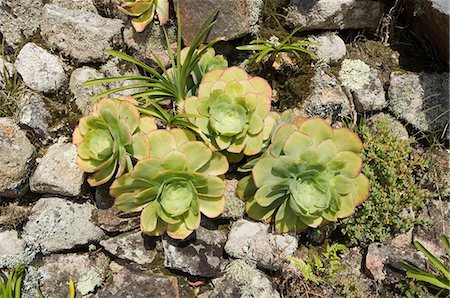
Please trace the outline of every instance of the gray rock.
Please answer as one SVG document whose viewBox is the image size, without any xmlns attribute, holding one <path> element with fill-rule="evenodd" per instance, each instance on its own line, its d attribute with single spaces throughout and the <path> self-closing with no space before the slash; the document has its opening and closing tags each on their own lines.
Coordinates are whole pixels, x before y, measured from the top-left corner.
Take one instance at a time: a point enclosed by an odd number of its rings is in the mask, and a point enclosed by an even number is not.
<svg viewBox="0 0 450 298">
<path fill-rule="evenodd" d="M 449 88 L 448 84 L 449 78 L 449 73 L 438 74 L 422 73 L 405 73 L 395 72 L 391 74 L 391 81 L 388 93 L 390 101 L 389 108 L 395 116 L 408 122 L 418 129 L 426 132 L 433 131 L 440 132 L 448 125 L 449 101 Z"/>
<path fill-rule="evenodd" d="M 83 83 L 89 80 L 93 79 L 104 78 L 104 74 L 91 67 L 83 66 L 85 67 L 79 68 L 74 70 L 71 75 L 69 84 L 69 88 L 72 93 L 75 97 L 75 102 L 78 108 L 82 113 L 85 116 L 89 114 L 94 103 L 91 97 L 106 91 L 107 89 L 104 85 L 88 86 L 83 86 Z"/>
<path fill-rule="evenodd" d="M 224 40 L 230 40 L 238 38 L 250 33 L 254 33 L 258 30 L 257 23 L 259 19 L 260 11 L 262 7 L 263 1 L 257 0 L 238 0 L 234 1 L 222 0 L 209 0 L 200 2 L 195 0 L 178 1 L 179 5 L 183 39 L 187 46 L 191 44 L 198 30 L 205 20 L 205 17 L 210 15 L 214 9 L 219 8 L 219 12 L 217 17 L 217 21 L 208 37 L 208 41 L 218 37 Z"/>
<path fill-rule="evenodd" d="M 20 123 L 32 128 L 41 141 L 45 143 L 49 136 L 49 124 L 51 120 L 51 116 L 45 105 L 44 97 L 36 93 L 30 92 L 25 92 L 18 102 L 17 117 Z"/>
<path fill-rule="evenodd" d="M 98 12 L 93 0 L 50 0 L 50 4 L 54 4 L 66 9 L 75 10 L 79 10 L 87 12 L 99 13 Z"/>
<path fill-rule="evenodd" d="M 99 241 L 104 235 L 100 228 L 94 225 L 92 221 L 92 214 L 95 210 L 95 206 L 89 203 L 77 204 L 71 202 L 64 199 L 56 198 L 41 198 L 34 206 L 28 221 L 25 226 L 22 238 L 29 244 L 38 245 L 44 254 L 71 249 L 77 246 L 90 244 L 88 243 Z"/>
<path fill-rule="evenodd" d="M 411 246 L 412 241 L 412 237 L 413 229 L 411 228 L 410 230 L 404 233 L 399 234 L 393 238 L 390 242 L 390 244 L 398 248 L 406 248 Z"/>
<path fill-rule="evenodd" d="M 402 123 L 390 115 L 384 113 L 380 113 L 370 117 L 367 121 L 367 126 L 373 133 L 377 133 L 377 127 L 380 123 L 380 122 L 387 126 L 391 134 L 402 140 L 408 140 L 409 136 L 408 132 Z"/>
<path fill-rule="evenodd" d="M 123 21 L 104 18 L 95 13 L 66 9 L 59 6 L 46 4 L 44 7 L 43 20 L 41 27 L 41 33 L 47 45 L 52 48 L 57 48 L 65 54 L 70 56 L 81 62 L 105 61 L 107 57 L 104 51 L 112 48 L 121 41 L 121 32 L 123 25 Z"/>
<path fill-rule="evenodd" d="M 3 231 L 0 231 L 0 268 L 12 268 L 19 264 L 26 264 L 30 263 L 33 259 L 35 255 L 32 251 L 27 248 L 24 240 L 20 238 L 16 230 L 7 230 Z"/>
<path fill-rule="evenodd" d="M 84 173 L 78 167 L 76 162 L 77 154 L 77 150 L 76 146 L 70 143 L 58 143 L 49 147 L 47 153 L 43 156 L 30 180 L 30 185 L 31 191 L 38 193 L 56 194 L 66 196 L 76 196 L 80 195 L 82 186 L 84 182 Z"/>
<path fill-rule="evenodd" d="M 70 276 L 75 283 L 76 293 L 78 297 L 93 292 L 98 287 L 102 285 L 107 276 L 107 271 L 109 267 L 109 259 L 104 253 L 92 253 L 90 254 L 56 254 L 49 256 L 43 258 L 43 266 L 38 268 L 39 274 L 42 277 L 40 281 L 42 283 L 40 288 L 45 296 L 59 298 L 68 297 L 69 291 L 68 284 Z"/>
<path fill-rule="evenodd" d="M 35 149 L 26 136 L 26 133 L 19 128 L 10 118 L 0 118 L 0 197 L 18 197 L 22 195 L 27 191 L 28 185 L 28 179 L 31 169 L 34 163 Z"/>
<path fill-rule="evenodd" d="M 226 184 L 224 196 L 225 200 L 225 207 L 223 212 L 220 216 L 220 218 L 229 219 L 233 219 L 242 218 L 245 212 L 245 202 L 238 198 L 236 194 L 237 185 L 239 181 L 238 179 L 227 179 Z"/>
<path fill-rule="evenodd" d="M 414 229 L 413 236 L 413 241 L 418 241 L 434 255 L 438 257 L 446 255 L 446 251 L 440 240 L 441 235 L 445 235 L 450 238 L 450 228 L 449 224 L 450 216 L 450 203 L 446 201 L 436 200 L 430 200 L 426 205 L 425 210 L 419 215 L 419 219 L 432 222 L 432 226 L 427 228 L 418 226 Z"/>
<path fill-rule="evenodd" d="M 133 230 L 140 226 L 140 217 L 132 213 L 128 213 L 120 211 L 117 207 L 113 206 L 107 209 L 99 209 L 97 212 L 97 217 L 96 221 L 100 227 L 104 230 L 109 233 L 121 233 Z"/>
<path fill-rule="evenodd" d="M 208 298 L 239 297 L 277 298 L 281 296 L 276 290 L 265 274 L 254 267 L 257 267 L 242 260 L 233 260 L 227 267 L 223 276 L 212 280 L 213 286 L 213 292 L 209 294 Z"/>
<path fill-rule="evenodd" d="M 299 28 L 303 31 L 320 30 L 333 30 L 366 28 L 374 30 L 376 29 L 383 12 L 383 6 L 381 2 L 369 0 L 314 0 L 310 1 L 298 0 L 291 0 L 288 8 L 288 12 L 286 18 L 286 22 L 292 27 Z"/>
<path fill-rule="evenodd" d="M 285 259 L 285 257 L 293 254 L 298 246 L 298 242 L 296 238 L 288 234 L 280 235 L 275 235 L 268 232 L 268 226 L 261 223 L 253 222 L 241 219 L 232 224 L 230 232 L 228 236 L 228 240 L 225 246 L 225 250 L 229 255 L 233 257 L 255 262 L 260 267 L 271 270 L 275 270 L 281 266 L 281 262 Z"/>
<path fill-rule="evenodd" d="M 121 266 L 114 271 L 119 271 L 114 273 L 112 283 L 104 288 L 100 289 L 97 293 L 99 298 L 124 297 L 130 298 L 169 297 L 178 298 L 180 297 L 177 278 L 173 276 L 167 276 L 157 275 L 147 271 L 131 270 Z"/>
<path fill-rule="evenodd" d="M 163 29 L 159 24 L 151 23 L 146 29 L 145 31 L 139 33 L 129 26 L 125 28 L 123 34 L 125 43 L 131 50 L 134 56 L 139 60 L 144 61 L 154 67 L 158 66 L 153 56 L 153 54 L 157 56 L 165 67 L 170 66 L 171 62 L 168 53 L 166 41 L 163 31 Z M 171 26 L 166 29 L 173 49 L 176 49 L 176 40 L 175 27 Z"/>
<path fill-rule="evenodd" d="M 104 248 L 107 251 L 113 255 L 121 259 L 126 259 L 141 265 L 150 264 L 155 258 L 157 253 L 152 242 L 150 238 L 146 236 L 140 232 L 132 232 L 113 237 L 106 240 L 102 240 L 100 243 Z"/>
<path fill-rule="evenodd" d="M 425 268 L 425 260 L 422 254 L 413 249 L 406 249 L 404 248 L 400 249 L 394 246 L 380 243 L 373 243 L 369 245 L 365 261 L 365 268 L 375 280 L 380 281 L 385 284 L 394 284 L 404 277 L 404 271 L 400 265 L 400 262 L 406 262 L 420 268 Z"/>
<path fill-rule="evenodd" d="M 328 32 L 320 35 L 314 36 L 309 37 L 309 40 L 317 45 L 309 47 L 312 52 L 316 54 L 320 59 L 322 61 L 328 64 L 335 64 L 346 55 L 346 47 L 345 43 L 336 33 L 332 32 Z"/>
<path fill-rule="evenodd" d="M 19 74 L 21 75 L 25 85 L 34 90 L 48 93 L 58 91 L 67 80 L 67 78 L 62 61 L 57 57 L 51 54 L 44 49 L 31 42 L 25 45 L 20 51 L 15 62 L 15 66 Z"/>
<path fill-rule="evenodd" d="M 319 116 L 325 118 L 331 117 L 335 119 L 339 117 L 349 115 L 352 111 L 348 98 L 334 76 L 325 72 L 324 70 L 318 69 L 315 75 L 312 79 L 312 92 L 308 97 L 299 107 L 299 113 L 305 116 Z"/>
<path fill-rule="evenodd" d="M 42 8 L 44 4 L 44 0 L 2 0 L 0 3 L 0 31 L 4 37 L 7 44 L 15 49 L 16 49 L 28 38 L 32 37 L 37 31 L 41 22 Z"/>
<path fill-rule="evenodd" d="M 141 75 L 138 69 L 134 64 L 124 61 L 120 60 L 117 58 L 113 58 L 108 60 L 105 64 L 100 67 L 100 71 L 104 73 L 106 77 L 125 76 L 137 76 Z M 120 82 L 112 82 L 108 84 L 108 88 L 111 89 L 119 87 L 134 85 L 134 84 L 147 83 L 144 81 L 124 81 Z M 121 91 L 111 94 L 111 96 L 131 95 L 137 92 L 142 91 L 147 89 L 140 88 L 130 89 Z"/>
<path fill-rule="evenodd" d="M 176 269 L 194 275 L 208 277 L 214 277 L 218 275 L 220 271 L 221 259 L 223 252 L 223 247 L 226 241 L 226 232 L 217 230 L 215 231 L 206 229 L 200 226 L 195 232 L 195 237 L 194 235 L 182 242 L 165 237 L 162 242 L 164 251 L 164 266 L 172 269 Z"/>
<path fill-rule="evenodd" d="M 355 106 L 357 111 L 362 113 L 371 111 L 380 110 L 387 106 L 386 96 L 380 79 L 377 70 L 372 68 L 362 61 L 358 59 L 357 60 L 346 59 L 342 63 L 339 73 L 339 78 L 344 86 L 352 93 Z"/>
<path fill-rule="evenodd" d="M 94 4 L 96 7 L 98 12 L 101 16 L 113 19 L 119 19 L 124 21 L 125 23 L 129 19 L 127 15 L 121 12 L 116 7 L 124 3 L 123 2 L 122 0 L 94 0 Z"/>
</svg>

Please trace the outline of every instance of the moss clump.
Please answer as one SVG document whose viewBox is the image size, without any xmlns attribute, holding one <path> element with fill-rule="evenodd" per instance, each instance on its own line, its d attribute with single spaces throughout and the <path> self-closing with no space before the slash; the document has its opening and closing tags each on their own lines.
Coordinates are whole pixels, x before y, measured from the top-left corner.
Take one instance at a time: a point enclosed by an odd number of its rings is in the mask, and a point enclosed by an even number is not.
<svg viewBox="0 0 450 298">
<path fill-rule="evenodd" d="M 402 140 L 390 134 L 390 128 L 386 119 L 382 119 L 370 130 L 364 125 L 359 126 L 359 133 L 365 144 L 363 152 L 363 173 L 369 178 L 371 185 L 371 194 L 364 204 L 358 207 L 353 217 L 343 221 L 341 225 L 341 232 L 348 237 L 349 243 L 354 244 L 386 240 L 397 233 L 406 231 L 416 224 L 423 224 L 415 218 L 414 213 L 424 207 L 424 201 L 428 196 L 427 191 L 420 186 L 418 172 L 428 168 L 428 164 L 424 156 L 413 156 L 411 144 L 415 141 L 412 139 Z"/>
</svg>

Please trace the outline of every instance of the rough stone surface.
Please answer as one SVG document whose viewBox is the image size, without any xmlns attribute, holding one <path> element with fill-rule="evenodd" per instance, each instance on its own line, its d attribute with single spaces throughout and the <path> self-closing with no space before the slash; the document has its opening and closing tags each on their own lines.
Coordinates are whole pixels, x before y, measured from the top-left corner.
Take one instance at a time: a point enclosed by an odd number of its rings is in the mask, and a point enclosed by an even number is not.
<svg viewBox="0 0 450 298">
<path fill-rule="evenodd" d="M 218 275 L 220 271 L 221 259 L 223 252 L 223 247 L 226 241 L 226 233 L 223 231 L 206 229 L 200 226 L 195 232 L 194 234 L 184 241 L 178 241 L 167 237 L 163 238 L 164 260 L 164 266 L 172 269 L 176 269 L 194 275 L 208 277 L 214 277 Z"/>
<path fill-rule="evenodd" d="M 428 228 L 416 227 L 413 236 L 413 241 L 418 241 L 434 255 L 437 257 L 444 256 L 446 251 L 441 242 L 440 238 L 443 234 L 450 238 L 450 228 L 449 224 L 450 216 L 450 203 L 446 201 L 434 200 L 429 200 L 423 213 L 419 215 L 419 219 L 428 221 L 432 221 L 432 226 Z"/>
<path fill-rule="evenodd" d="M 403 119 L 418 129 L 424 131 L 442 131 L 448 123 L 449 100 L 449 73 L 438 74 L 422 73 L 418 74 L 414 73 L 404 73 L 394 72 L 391 76 L 391 82 L 388 93 L 390 101 L 389 107 L 396 117 Z"/>
<path fill-rule="evenodd" d="M 450 6 L 450 2 L 446 0 L 422 0 L 414 1 L 410 0 L 408 4 L 404 5 L 411 11 L 412 19 L 412 28 L 416 35 L 423 44 L 431 46 L 444 64 L 449 65 L 449 38 Z"/>
<path fill-rule="evenodd" d="M 355 106 L 357 111 L 362 113 L 384 109 L 387 105 L 386 95 L 376 69 L 372 68 L 361 60 L 357 60 L 346 59 L 342 63 L 339 73 L 339 77 L 343 85 L 352 93 Z"/>
<path fill-rule="evenodd" d="M 136 32 L 133 28 L 129 26 L 125 28 L 123 34 L 125 43 L 131 50 L 135 58 L 146 62 L 152 66 L 157 67 L 157 63 L 154 59 L 153 54 L 157 56 L 165 67 L 168 67 L 171 63 L 170 58 L 168 54 L 166 42 L 162 27 L 158 24 L 152 23 L 146 28 L 146 30 L 140 33 Z M 176 50 L 176 35 L 174 26 L 166 28 L 169 37 L 172 44 L 172 48 Z"/>
<path fill-rule="evenodd" d="M 216 23 L 208 37 L 208 41 L 218 37 L 224 40 L 230 40 L 241 37 L 253 31 L 257 30 L 256 23 L 258 22 L 260 10 L 262 6 L 262 1 L 254 0 L 237 0 L 233 1 L 225 0 L 208 0 L 204 1 L 190 0 L 185 0 L 181 1 L 177 1 L 179 4 L 183 39 L 187 45 L 191 44 L 198 30 L 205 21 L 206 16 L 209 16 L 214 9 L 218 8 L 219 10 Z"/>
<path fill-rule="evenodd" d="M 402 272 L 404 272 L 400 265 L 401 261 L 409 263 L 420 268 L 424 268 L 425 260 L 422 254 L 413 249 L 400 249 L 390 245 L 379 243 L 373 243 L 369 245 L 365 262 L 365 268 L 375 280 L 385 283 L 396 283 L 404 276 Z"/>
<path fill-rule="evenodd" d="M 93 68 L 85 66 L 74 70 L 71 75 L 69 84 L 69 88 L 75 98 L 75 102 L 78 108 L 82 113 L 84 115 L 88 115 L 90 112 L 94 102 L 91 98 L 93 96 L 103 92 L 108 89 L 103 85 L 89 86 L 83 86 L 83 83 L 89 80 L 93 79 L 104 78 L 104 74 L 100 72 Z"/>
<path fill-rule="evenodd" d="M 279 268 L 285 257 L 293 254 L 298 246 L 298 242 L 296 238 L 288 234 L 280 235 L 275 235 L 268 232 L 268 226 L 261 223 L 253 222 L 241 219 L 232 224 L 230 232 L 228 236 L 228 240 L 225 246 L 225 250 L 230 256 L 256 262 L 258 266 L 266 269 L 273 270 Z"/>
<path fill-rule="evenodd" d="M 106 77 L 125 76 L 137 76 L 141 75 L 138 69 L 134 64 L 124 61 L 120 60 L 117 58 L 113 58 L 108 60 L 105 64 L 100 67 L 100 71 L 103 72 Z M 114 82 L 108 83 L 108 88 L 111 89 L 119 87 L 132 85 L 142 83 L 147 83 L 144 81 L 125 81 L 121 82 Z M 111 94 L 111 96 L 131 95 L 137 92 L 145 90 L 141 88 L 139 89 L 131 89 L 118 92 Z"/>
<path fill-rule="evenodd" d="M 51 0 L 49 4 L 54 4 L 66 9 L 77 10 L 88 12 L 98 13 L 98 12 L 93 0 Z"/>
<path fill-rule="evenodd" d="M 150 264 L 154 259 L 156 255 L 155 244 L 150 238 L 144 235 L 140 232 L 132 232 L 124 234 L 101 241 L 100 244 L 110 253 L 121 259 L 126 259 L 141 265 Z"/>
<path fill-rule="evenodd" d="M 377 124 L 381 122 L 381 121 L 385 122 L 385 123 L 389 130 L 392 135 L 397 137 L 402 140 L 406 140 L 410 137 L 409 136 L 408 132 L 402 123 L 390 115 L 388 114 L 383 113 L 379 113 L 371 117 L 367 120 L 367 125 L 369 129 L 370 130 L 374 133 L 376 133 L 376 130 Z"/>
<path fill-rule="evenodd" d="M 7 44 L 14 48 L 18 48 L 25 39 L 33 36 L 37 31 L 41 22 L 42 8 L 44 4 L 44 0 L 0 0 L 0 31 L 4 37 Z"/>
<path fill-rule="evenodd" d="M 123 297 L 132 298 L 149 298 L 168 297 L 179 298 L 178 282 L 176 277 L 172 276 L 163 276 L 154 274 L 148 271 L 131 270 L 124 267 L 120 267 L 115 270 L 113 277 L 113 282 L 109 285 L 99 290 L 97 294 L 99 298 Z"/>
<path fill-rule="evenodd" d="M 67 76 L 65 72 L 63 63 L 59 58 L 51 54 L 44 49 L 31 42 L 25 45 L 20 51 L 15 62 L 15 66 L 19 74 L 21 75 L 25 85 L 34 90 L 48 93 L 50 92 L 54 92 L 60 89 L 67 80 Z"/>
<path fill-rule="evenodd" d="M 26 136 L 25 132 L 20 129 L 10 118 L 0 118 L 0 197 L 17 197 L 22 195 L 27 191 L 28 185 L 28 179 L 31 168 L 34 162 L 35 149 Z"/>
<path fill-rule="evenodd" d="M 346 46 L 344 41 L 337 34 L 332 32 L 327 33 L 315 36 L 312 36 L 308 39 L 312 42 L 318 44 L 315 46 L 311 46 L 310 48 L 319 58 L 319 59 L 328 64 L 335 64 L 346 55 Z"/>
<path fill-rule="evenodd" d="M 288 9 L 286 20 L 289 25 L 296 28 L 301 28 L 302 31 L 319 30 L 332 30 L 351 29 L 368 28 L 374 30 L 377 28 L 383 9 L 381 2 L 368 0 L 316 0 L 312 1 L 296 0 L 291 0 Z"/>
<path fill-rule="evenodd" d="M 325 118 L 331 117 L 335 119 L 341 116 L 345 116 L 350 114 L 352 110 L 348 98 L 334 76 L 325 72 L 324 70 L 318 69 L 315 75 L 312 79 L 313 88 L 311 93 L 307 99 L 299 106 L 300 114 L 307 116 L 319 116 Z"/>
<path fill-rule="evenodd" d="M 120 42 L 123 23 L 121 20 L 115 20 L 104 18 L 95 13 L 76 10 L 69 10 L 56 5 L 45 4 L 43 11 L 43 21 L 41 27 L 41 33 L 45 41 L 48 46 L 57 49 L 81 62 L 105 61 L 107 57 L 105 50 L 111 49 L 115 44 Z"/>
<path fill-rule="evenodd" d="M 102 253 L 92 253 L 90 254 L 55 254 L 50 256 L 44 257 L 43 261 L 44 265 L 38 269 L 41 280 L 41 289 L 45 297 L 66 298 L 69 294 L 69 289 L 67 285 L 70 277 L 74 280 L 77 296 L 81 296 L 93 292 L 95 288 L 100 287 L 107 276 L 107 272 L 109 265 L 109 260 L 107 256 Z"/>
<path fill-rule="evenodd" d="M 238 179 L 227 179 L 226 184 L 224 196 L 225 200 L 225 207 L 223 212 L 220 216 L 220 218 L 233 219 L 242 218 L 245 213 L 245 202 L 238 198 L 236 194 L 237 185 L 239 181 Z"/>
<path fill-rule="evenodd" d="M 20 238 L 16 230 L 7 230 L 3 231 L 0 231 L 0 268 L 12 268 L 19 264 L 27 264 L 32 261 L 35 255 L 34 252 L 27 248 L 26 244 L 24 240 Z"/>
<path fill-rule="evenodd" d="M 120 211 L 117 207 L 113 206 L 107 209 L 99 209 L 97 212 L 97 219 L 96 221 L 101 228 L 105 231 L 109 233 L 121 233 L 133 230 L 140 226 L 140 217 L 133 214 L 127 213 Z"/>
<path fill-rule="evenodd" d="M 39 245 L 44 254 L 70 249 L 82 245 L 86 245 L 92 242 L 100 241 L 104 233 L 92 222 L 92 215 L 96 207 L 89 203 L 77 204 L 58 198 L 41 198 L 33 207 L 28 221 L 24 228 L 24 232 L 22 236 L 25 241 L 34 245 Z"/>
<path fill-rule="evenodd" d="M 25 92 L 18 102 L 17 117 L 20 123 L 25 125 L 33 129 L 36 135 L 39 139 L 45 143 L 49 136 L 49 124 L 51 120 L 51 116 L 45 105 L 44 98 L 40 94 L 29 92 Z"/>
<path fill-rule="evenodd" d="M 77 154 L 76 146 L 70 143 L 58 143 L 49 147 L 47 152 L 40 161 L 36 170 L 30 179 L 30 185 L 31 191 L 38 193 L 55 194 L 67 196 L 79 196 L 84 182 L 84 173 L 78 167 L 76 162 Z"/>
</svg>

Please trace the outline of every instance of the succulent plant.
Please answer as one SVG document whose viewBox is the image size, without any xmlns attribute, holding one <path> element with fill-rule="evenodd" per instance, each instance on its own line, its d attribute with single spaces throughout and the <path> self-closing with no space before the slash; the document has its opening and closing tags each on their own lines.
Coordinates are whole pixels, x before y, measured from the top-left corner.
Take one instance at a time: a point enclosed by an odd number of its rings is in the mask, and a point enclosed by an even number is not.
<svg viewBox="0 0 450 298">
<path fill-rule="evenodd" d="M 73 135 L 73 142 L 78 148 L 78 156 L 77 161 L 80 169 L 88 173 L 93 173 L 88 179 L 90 186 L 97 186 L 107 182 L 114 176 L 119 177 L 127 170 L 132 170 L 134 160 L 140 160 L 148 157 L 150 148 L 146 134 L 156 129 L 155 119 L 148 117 L 141 117 L 135 105 L 131 102 L 132 98 L 128 97 L 122 97 L 120 103 L 110 99 L 104 99 L 100 101 L 94 106 L 91 114 L 80 119 L 79 125 L 75 129 Z"/>
<path fill-rule="evenodd" d="M 247 200 L 246 207 L 247 214 L 252 218 L 257 220 L 274 221 L 278 232 L 301 231 L 309 227 L 316 227 L 324 221 L 332 221 L 349 216 L 354 212 L 356 206 L 362 203 L 369 196 L 369 180 L 361 173 L 362 159 L 358 154 L 362 151 L 362 143 L 356 134 L 345 128 L 333 129 L 321 118 L 297 118 L 292 121 L 278 128 L 272 138 L 272 143 L 267 150 L 255 164 L 252 171 L 252 175 L 245 177 L 239 182 L 237 193 L 240 198 Z"/>
<path fill-rule="evenodd" d="M 133 26 L 137 32 L 142 32 L 146 27 L 150 23 L 151 23 L 156 13 L 158 16 L 160 25 L 164 25 L 168 22 L 169 16 L 169 0 L 122 0 L 123 2 L 122 6 L 118 6 L 118 9 L 132 18 L 131 22 Z"/>
<path fill-rule="evenodd" d="M 110 194 L 116 198 L 115 203 L 118 208 L 124 211 L 141 211 L 141 230 L 148 235 L 160 235 L 167 231 L 168 235 L 177 239 L 184 239 L 200 225 L 201 213 L 211 218 L 218 217 L 223 210 L 225 202 L 223 198 L 225 183 L 219 176 L 224 174 L 228 169 L 228 163 L 225 157 L 219 152 L 214 152 L 203 143 L 195 140 L 195 136 L 190 131 L 181 129 L 174 129 L 170 130 L 157 130 L 147 134 L 150 145 L 150 157 L 137 163 L 133 170 L 119 178 L 111 185 Z"/>
<path fill-rule="evenodd" d="M 188 119 L 201 130 L 201 136 L 219 150 L 223 150 L 229 153 L 237 154 L 254 155 L 261 151 L 264 141 L 268 139 L 275 121 L 270 114 L 270 110 L 272 90 L 267 81 L 259 77 L 251 77 L 242 68 L 232 67 L 224 70 L 218 69 L 211 71 L 204 76 L 199 88 L 197 97 L 190 97 L 185 100 L 184 109 L 186 113 L 200 115 L 201 117 Z"/>
</svg>

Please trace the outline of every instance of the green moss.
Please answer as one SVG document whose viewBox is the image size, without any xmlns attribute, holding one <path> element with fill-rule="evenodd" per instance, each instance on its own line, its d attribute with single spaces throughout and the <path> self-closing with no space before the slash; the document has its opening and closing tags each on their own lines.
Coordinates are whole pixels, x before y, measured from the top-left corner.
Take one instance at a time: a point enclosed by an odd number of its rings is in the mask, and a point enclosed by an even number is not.
<svg viewBox="0 0 450 298">
<path fill-rule="evenodd" d="M 385 241 L 397 233 L 407 231 L 416 224 L 423 224 L 414 217 L 414 213 L 424 207 L 424 201 L 427 197 L 427 191 L 420 187 L 418 173 L 429 166 L 427 160 L 422 156 L 412 156 L 412 146 L 414 139 L 402 140 L 392 135 L 386 119 L 382 119 L 369 131 L 365 125 L 359 126 L 359 133 L 365 144 L 363 152 L 363 173 L 369 178 L 371 185 L 371 195 L 362 205 L 358 207 L 353 217 L 345 220 L 341 223 L 341 231 L 348 239 L 351 244 L 364 243 L 378 241 Z"/>
<path fill-rule="evenodd" d="M 282 39 L 286 37 L 290 34 L 282 25 L 283 15 L 283 8 L 288 6 L 289 0 L 265 0 L 262 9 L 261 13 L 262 19 L 261 26 L 259 32 L 262 39 L 267 39 L 272 36 L 276 36 Z"/>
</svg>

